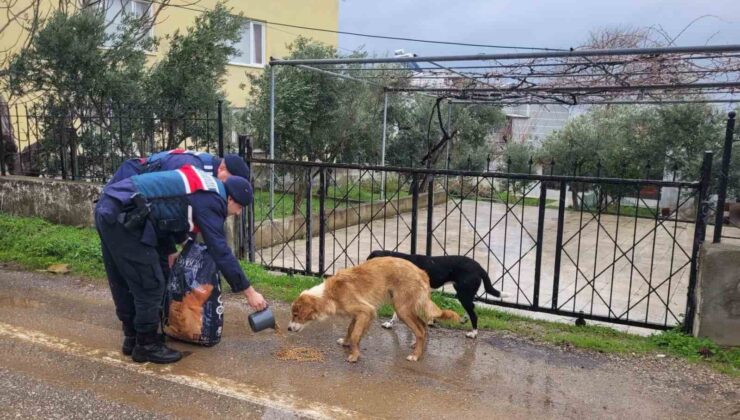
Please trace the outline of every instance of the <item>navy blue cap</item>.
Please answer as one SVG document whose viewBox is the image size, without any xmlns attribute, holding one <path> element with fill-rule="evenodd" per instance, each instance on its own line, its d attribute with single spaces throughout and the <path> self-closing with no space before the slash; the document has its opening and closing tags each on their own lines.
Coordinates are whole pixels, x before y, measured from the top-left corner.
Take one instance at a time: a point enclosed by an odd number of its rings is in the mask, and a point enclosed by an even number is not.
<svg viewBox="0 0 740 420">
<path fill-rule="evenodd" d="M 226 168 L 231 175 L 240 177 L 248 180 L 250 176 L 250 169 L 242 158 L 235 154 L 228 154 L 224 156 L 223 160 L 225 163 Z"/>
<path fill-rule="evenodd" d="M 252 186 L 246 179 L 238 176 L 230 176 L 224 184 L 228 196 L 232 197 L 233 200 L 242 206 L 245 207 L 252 201 Z"/>
</svg>

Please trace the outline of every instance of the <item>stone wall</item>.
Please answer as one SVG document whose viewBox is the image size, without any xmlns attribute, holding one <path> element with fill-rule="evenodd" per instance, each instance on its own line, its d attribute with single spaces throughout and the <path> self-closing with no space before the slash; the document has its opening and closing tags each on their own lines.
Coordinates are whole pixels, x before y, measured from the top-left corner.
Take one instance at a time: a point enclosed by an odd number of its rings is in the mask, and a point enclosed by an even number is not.
<svg viewBox="0 0 740 420">
<path fill-rule="evenodd" d="M 14 176 L 0 177 L 0 212 L 27 217 L 39 217 L 54 223 L 75 226 L 94 226 L 93 211 L 94 206 L 93 201 L 98 198 L 102 185 L 79 181 L 68 181 Z M 370 221 L 373 215 L 384 214 L 388 217 L 394 217 L 398 214 L 410 212 L 412 205 L 412 197 L 408 196 L 394 201 L 383 211 L 384 201 L 354 205 L 350 208 L 337 208 L 331 216 L 327 218 L 327 232 Z M 257 249 L 272 246 L 290 240 L 305 238 L 306 233 L 304 217 L 298 216 L 259 223 L 255 235 L 255 245 Z M 235 217 L 228 217 L 225 227 L 228 245 L 234 250 L 238 250 L 239 226 Z M 315 237 L 319 231 L 319 215 L 312 215 L 312 233 Z M 435 205 L 444 203 L 447 198 L 446 193 L 436 192 L 434 196 Z M 419 207 L 424 208 L 427 203 L 427 194 L 419 194 Z"/>
<path fill-rule="evenodd" d="M 694 335 L 700 337 L 708 337 L 721 345 L 734 346 L 740 346 L 740 246 L 721 244 L 714 244 L 704 243 L 699 258 L 699 273 L 697 287 L 697 308 L 694 323 Z"/>
<path fill-rule="evenodd" d="M 101 184 L 78 181 L 70 181 L 14 176 L 0 177 L 0 212 L 26 217 L 37 217 L 62 225 L 94 227 L 94 219 L 93 215 L 94 205 L 93 201 L 99 197 L 102 188 Z M 233 217 L 228 217 L 225 227 L 228 245 L 235 251 L 238 238 L 238 225 Z"/>
<path fill-rule="evenodd" d="M 94 226 L 93 211 L 93 200 L 98 198 L 102 186 L 98 184 L 76 181 L 69 181 L 13 176 L 0 177 L 0 212 L 6 213 L 18 216 L 39 217 L 54 223 L 75 226 Z"/>
</svg>

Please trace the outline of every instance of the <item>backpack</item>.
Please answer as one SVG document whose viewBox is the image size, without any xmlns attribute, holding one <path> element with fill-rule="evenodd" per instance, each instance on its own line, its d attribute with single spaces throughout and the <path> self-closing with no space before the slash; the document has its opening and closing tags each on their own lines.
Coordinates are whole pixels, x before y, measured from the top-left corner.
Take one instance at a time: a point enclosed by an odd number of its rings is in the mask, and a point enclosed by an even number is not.
<svg viewBox="0 0 740 420">
<path fill-rule="evenodd" d="M 222 332 L 224 307 L 222 300 L 219 273 L 214 260 L 207 251 L 207 247 L 191 240 L 187 242 L 172 268 L 165 294 L 163 321 L 163 331 L 168 337 L 178 340 L 205 346 L 213 346 L 220 341 Z"/>
</svg>

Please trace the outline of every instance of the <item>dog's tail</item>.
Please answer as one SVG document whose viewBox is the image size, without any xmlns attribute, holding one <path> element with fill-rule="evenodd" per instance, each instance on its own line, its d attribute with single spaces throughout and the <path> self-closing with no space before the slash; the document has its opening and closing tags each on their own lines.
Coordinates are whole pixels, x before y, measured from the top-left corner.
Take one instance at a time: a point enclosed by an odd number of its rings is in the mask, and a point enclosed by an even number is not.
<svg viewBox="0 0 740 420">
<path fill-rule="evenodd" d="M 445 310 L 441 309 L 426 295 L 424 304 L 423 309 L 424 318 L 428 321 L 435 319 L 450 320 L 460 322 L 461 318 L 458 314 L 451 310 Z"/>
<path fill-rule="evenodd" d="M 386 250 L 375 250 L 371 252 L 366 259 L 366 260 L 370 260 L 371 259 L 385 256 L 389 256 Z"/>
<path fill-rule="evenodd" d="M 500 297 L 501 295 L 500 291 L 499 291 L 493 287 L 490 279 L 487 272 L 481 267 L 481 276 L 486 293 L 496 297 Z"/>
</svg>

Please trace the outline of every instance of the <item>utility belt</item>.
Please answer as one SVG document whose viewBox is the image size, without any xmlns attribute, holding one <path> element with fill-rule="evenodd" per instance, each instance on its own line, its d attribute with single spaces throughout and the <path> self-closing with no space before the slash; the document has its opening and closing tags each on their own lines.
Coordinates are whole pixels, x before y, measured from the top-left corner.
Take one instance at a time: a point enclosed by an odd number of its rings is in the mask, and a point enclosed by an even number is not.
<svg viewBox="0 0 740 420">
<path fill-rule="evenodd" d="M 151 216 L 151 205 L 142 194 L 138 193 L 131 196 L 132 205 L 128 206 L 117 216 L 117 220 L 130 232 L 140 232 L 144 227 L 148 219 L 155 227 L 157 231 L 164 233 L 170 233 L 185 232 L 189 230 L 189 225 L 187 221 L 179 219 L 170 219 L 154 220 Z"/>
</svg>

